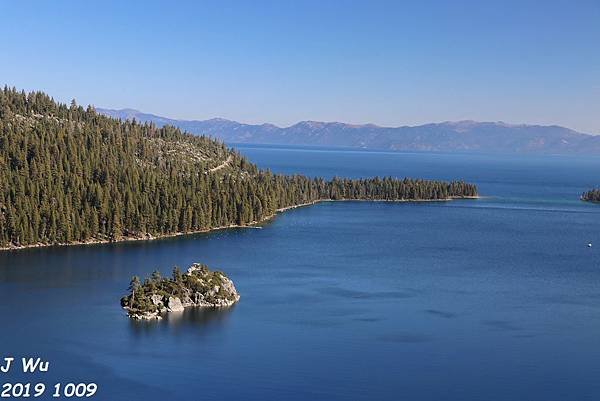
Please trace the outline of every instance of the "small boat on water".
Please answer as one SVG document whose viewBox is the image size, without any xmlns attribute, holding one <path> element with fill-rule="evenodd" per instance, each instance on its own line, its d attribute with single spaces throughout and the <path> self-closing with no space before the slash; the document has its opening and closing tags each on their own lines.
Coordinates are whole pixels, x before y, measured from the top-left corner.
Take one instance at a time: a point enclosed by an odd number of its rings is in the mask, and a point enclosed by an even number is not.
<svg viewBox="0 0 600 401">
<path fill-rule="evenodd" d="M 592 247 L 592 243 L 588 243 L 588 247 L 592 248 L 590 247 Z"/>
</svg>

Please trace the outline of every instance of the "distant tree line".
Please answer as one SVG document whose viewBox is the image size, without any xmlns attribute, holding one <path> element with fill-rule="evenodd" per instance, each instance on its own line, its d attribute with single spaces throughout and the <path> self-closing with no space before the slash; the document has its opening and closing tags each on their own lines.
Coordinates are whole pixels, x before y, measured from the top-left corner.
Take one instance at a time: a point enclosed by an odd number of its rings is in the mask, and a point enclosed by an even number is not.
<svg viewBox="0 0 600 401">
<path fill-rule="evenodd" d="M 583 193 L 581 197 L 582 200 L 592 202 L 600 202 L 600 189 L 593 189 Z"/>
<path fill-rule="evenodd" d="M 277 209 L 325 199 L 417 200 L 444 199 L 477 196 L 477 187 L 468 183 L 389 178 L 351 179 L 336 178 L 329 181 L 297 175 L 286 176 L 259 169 L 239 154 L 211 138 L 186 134 L 173 127 L 158 128 L 152 124 L 118 120 L 98 115 L 92 107 L 59 104 L 42 92 L 26 93 L 5 87 L 0 93 L 0 246 L 39 244 L 62 244 L 100 240 L 115 241 L 124 238 L 184 233 L 231 225 L 245 225 L 262 220 L 274 214 Z"/>
</svg>

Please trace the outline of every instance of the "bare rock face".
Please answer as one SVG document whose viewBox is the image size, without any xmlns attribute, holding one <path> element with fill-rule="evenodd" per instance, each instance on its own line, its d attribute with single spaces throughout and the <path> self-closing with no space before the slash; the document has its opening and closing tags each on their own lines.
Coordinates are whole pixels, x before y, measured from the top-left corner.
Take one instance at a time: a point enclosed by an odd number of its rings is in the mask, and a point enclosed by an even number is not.
<svg viewBox="0 0 600 401">
<path fill-rule="evenodd" d="M 151 296 L 152 303 L 157 306 L 162 306 L 163 304 L 163 297 L 160 295 L 156 294 Z"/>
<path fill-rule="evenodd" d="M 182 274 L 176 267 L 172 278 L 161 278 L 158 273 L 153 274 L 151 278 L 144 280 L 143 284 L 136 278 L 132 279 L 131 294 L 122 298 L 121 303 L 123 307 L 128 313 L 129 317 L 136 319 L 160 319 L 163 312 L 181 312 L 187 307 L 208 307 L 213 308 L 230 307 L 241 299 L 232 281 L 221 272 L 217 271 L 210 271 L 207 266 L 196 263 L 188 268 L 186 272 Z"/>
<path fill-rule="evenodd" d="M 184 310 L 184 306 L 182 304 L 181 300 L 177 297 L 169 297 L 168 300 L 167 306 L 167 310 L 170 312 L 179 312 Z"/>
</svg>

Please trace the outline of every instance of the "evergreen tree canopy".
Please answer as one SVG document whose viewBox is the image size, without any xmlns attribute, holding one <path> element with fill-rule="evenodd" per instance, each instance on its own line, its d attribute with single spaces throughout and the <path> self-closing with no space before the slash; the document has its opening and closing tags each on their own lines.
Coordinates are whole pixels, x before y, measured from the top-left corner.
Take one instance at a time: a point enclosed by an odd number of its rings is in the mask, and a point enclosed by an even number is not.
<svg viewBox="0 0 600 401">
<path fill-rule="evenodd" d="M 0 91 L 0 247 L 12 246 L 62 244 L 93 241 L 105 241 L 192 232 L 233 225 L 247 225 L 272 216 L 278 209 L 325 199 L 408 200 L 432 200 L 477 196 L 476 186 L 465 183 L 391 178 L 349 179 L 336 178 L 329 181 L 297 175 L 286 176 L 259 169 L 235 151 L 227 148 L 224 144 L 208 137 L 191 135 L 169 126 L 158 128 L 152 124 L 117 120 L 97 114 L 92 106 L 84 108 L 73 102 L 68 106 L 57 102 L 42 92 L 25 93 L 6 87 Z"/>
</svg>

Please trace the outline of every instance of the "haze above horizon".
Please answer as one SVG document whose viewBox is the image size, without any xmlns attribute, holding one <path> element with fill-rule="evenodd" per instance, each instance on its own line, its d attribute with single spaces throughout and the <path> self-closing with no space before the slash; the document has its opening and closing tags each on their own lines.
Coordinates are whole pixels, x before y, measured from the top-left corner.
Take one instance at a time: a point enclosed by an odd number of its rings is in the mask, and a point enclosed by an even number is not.
<svg viewBox="0 0 600 401">
<path fill-rule="evenodd" d="M 42 90 L 64 103 L 75 97 L 78 103 L 116 109 L 129 108 L 176 119 L 203 120 L 217 117 L 254 124 L 267 122 L 286 127 L 301 121 L 337 121 L 354 124 L 370 123 L 391 127 L 426 124 L 432 122 L 469 120 L 565 126 L 586 133 L 600 134 L 600 54 L 597 50 L 600 39 L 600 2 L 583 0 L 575 3 L 563 1 L 512 1 L 480 2 L 472 1 L 376 2 L 310 1 L 299 3 L 271 2 L 180 2 L 176 7 L 166 2 L 106 2 L 93 4 L 63 1 L 1 2 L 0 11 L 3 15 L 1 51 L 10 62 L 0 63 L 0 83 L 26 90 Z"/>
</svg>

